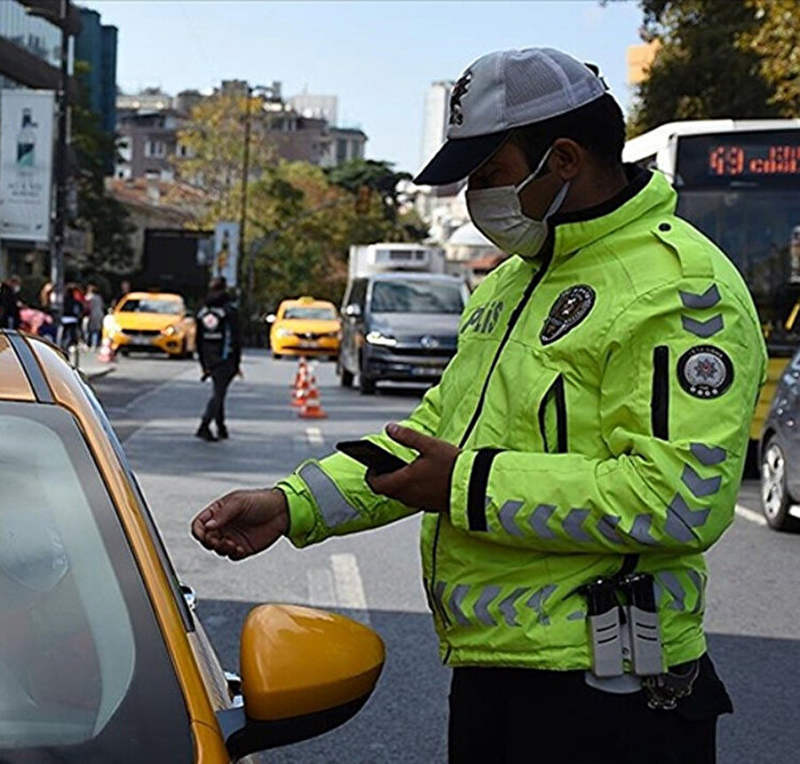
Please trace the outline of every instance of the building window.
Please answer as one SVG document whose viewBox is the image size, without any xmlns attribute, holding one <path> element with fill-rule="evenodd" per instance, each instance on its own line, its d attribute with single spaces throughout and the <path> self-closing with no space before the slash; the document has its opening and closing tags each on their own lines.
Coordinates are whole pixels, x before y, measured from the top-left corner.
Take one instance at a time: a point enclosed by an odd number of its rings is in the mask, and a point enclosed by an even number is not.
<svg viewBox="0 0 800 764">
<path fill-rule="evenodd" d="M 165 142 L 157 140 L 146 140 L 144 150 L 145 157 L 150 158 L 163 158 L 167 156 L 167 146 Z"/>
<path fill-rule="evenodd" d="M 123 162 L 128 162 L 132 161 L 132 148 L 131 139 L 128 137 L 123 137 L 118 141 L 117 150 L 119 157 Z"/>
<path fill-rule="evenodd" d="M 346 139 L 337 139 L 336 144 L 336 163 L 341 164 L 347 161 L 348 157 L 348 148 Z"/>
</svg>

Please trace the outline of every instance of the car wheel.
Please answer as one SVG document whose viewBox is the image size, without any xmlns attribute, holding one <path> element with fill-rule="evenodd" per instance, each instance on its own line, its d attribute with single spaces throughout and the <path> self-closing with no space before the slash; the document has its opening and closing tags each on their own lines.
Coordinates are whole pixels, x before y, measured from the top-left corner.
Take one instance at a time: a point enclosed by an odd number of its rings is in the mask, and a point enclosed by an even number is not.
<svg viewBox="0 0 800 764">
<path fill-rule="evenodd" d="M 282 359 L 283 358 L 282 354 L 272 351 L 272 355 L 273 359 L 278 360 Z"/>
<path fill-rule="evenodd" d="M 349 371 L 341 366 L 339 369 L 340 383 L 342 387 L 348 388 L 352 387 L 354 379 L 354 375 Z"/>
<path fill-rule="evenodd" d="M 124 357 L 129 357 L 130 353 L 129 349 L 125 347 L 123 347 L 119 349 L 119 353 Z"/>
<path fill-rule="evenodd" d="M 789 515 L 789 510 L 792 504 L 792 499 L 787 488 L 786 465 L 786 459 L 782 447 L 775 437 L 771 437 L 763 450 L 761 458 L 761 492 L 762 510 L 771 528 L 781 531 L 800 531 L 800 520 Z"/>
<path fill-rule="evenodd" d="M 373 378 L 360 373 L 359 378 L 359 387 L 361 395 L 374 395 L 376 392 L 376 384 Z"/>
</svg>

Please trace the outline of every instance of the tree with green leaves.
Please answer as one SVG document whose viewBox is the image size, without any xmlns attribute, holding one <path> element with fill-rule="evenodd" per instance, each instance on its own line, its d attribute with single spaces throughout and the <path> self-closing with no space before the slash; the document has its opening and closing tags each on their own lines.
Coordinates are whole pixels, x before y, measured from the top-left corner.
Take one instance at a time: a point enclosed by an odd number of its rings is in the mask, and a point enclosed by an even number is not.
<svg viewBox="0 0 800 764">
<path fill-rule="evenodd" d="M 747 41 L 761 39 L 763 49 L 769 46 L 759 35 L 764 17 L 757 5 L 771 5 L 770 0 L 643 0 L 645 39 L 657 39 L 661 44 L 647 78 L 638 88 L 630 129 L 633 135 L 673 120 L 729 118 L 768 118 L 781 116 L 781 109 L 775 98 L 775 83 L 770 81 L 764 63 L 764 53 Z"/>
</svg>

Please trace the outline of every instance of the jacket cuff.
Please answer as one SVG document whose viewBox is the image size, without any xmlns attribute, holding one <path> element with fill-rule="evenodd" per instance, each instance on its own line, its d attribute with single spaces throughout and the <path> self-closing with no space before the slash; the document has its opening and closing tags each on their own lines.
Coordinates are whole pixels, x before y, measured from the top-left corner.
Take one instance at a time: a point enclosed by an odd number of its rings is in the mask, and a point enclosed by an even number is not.
<svg viewBox="0 0 800 764">
<path fill-rule="evenodd" d="M 303 547 L 310 543 L 310 537 L 317 523 L 317 518 L 314 503 L 305 484 L 299 476 L 293 475 L 278 482 L 276 487 L 283 491 L 286 497 L 289 514 L 289 529 L 287 535 L 292 544 L 298 547 Z"/>
<path fill-rule="evenodd" d="M 488 528 L 486 509 L 487 488 L 492 464 L 494 460 L 502 451 L 498 449 L 479 449 L 481 450 L 463 452 L 457 457 L 451 481 L 450 500 L 450 518 L 453 525 L 465 531 L 486 532 Z"/>
</svg>

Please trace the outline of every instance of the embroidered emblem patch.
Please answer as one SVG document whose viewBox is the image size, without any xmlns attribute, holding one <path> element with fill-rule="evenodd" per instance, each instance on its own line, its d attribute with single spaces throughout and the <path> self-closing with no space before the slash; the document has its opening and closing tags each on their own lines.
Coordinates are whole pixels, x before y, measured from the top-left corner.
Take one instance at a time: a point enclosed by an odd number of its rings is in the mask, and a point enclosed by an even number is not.
<svg viewBox="0 0 800 764">
<path fill-rule="evenodd" d="M 205 314 L 202 318 L 202 322 L 205 328 L 209 331 L 215 331 L 219 326 L 220 321 L 218 317 L 213 313 L 210 312 Z"/>
<path fill-rule="evenodd" d="M 712 399 L 721 396 L 732 384 L 734 376 L 733 364 L 729 356 L 719 348 L 710 345 L 694 346 L 679 358 L 677 370 L 679 381 L 684 390 L 695 397 L 703 399 Z"/>
<path fill-rule="evenodd" d="M 595 303 L 596 296 L 593 288 L 587 285 L 576 285 L 562 292 L 551 308 L 542 328 L 540 339 L 543 345 L 549 344 L 561 338 L 586 318 Z"/>
<path fill-rule="evenodd" d="M 464 118 L 461 101 L 464 96 L 468 91 L 468 87 L 472 80 L 472 72 L 468 69 L 458 80 L 452 90 L 450 98 L 450 107 L 449 124 L 459 126 L 463 124 Z"/>
</svg>

